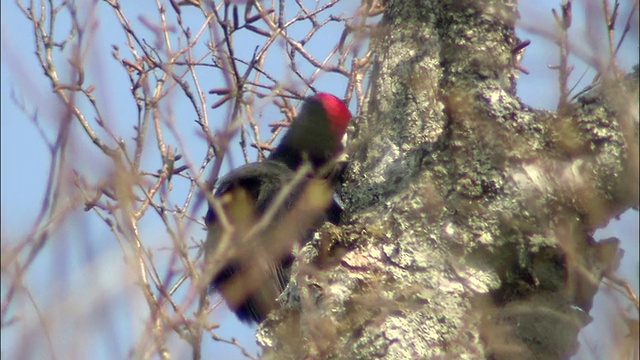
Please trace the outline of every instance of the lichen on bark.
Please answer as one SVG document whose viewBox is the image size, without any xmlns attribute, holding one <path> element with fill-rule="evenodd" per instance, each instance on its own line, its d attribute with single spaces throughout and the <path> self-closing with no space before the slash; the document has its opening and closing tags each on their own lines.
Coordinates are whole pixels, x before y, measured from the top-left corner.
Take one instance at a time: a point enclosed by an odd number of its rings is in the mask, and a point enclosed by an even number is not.
<svg viewBox="0 0 640 360">
<path fill-rule="evenodd" d="M 637 176 L 637 130 L 633 131 L 633 106 L 638 107 L 637 82 L 612 82 L 577 100 L 562 114 L 532 109 L 515 96 L 516 69 L 511 64 L 511 50 L 515 44 L 516 2 L 468 1 L 390 1 L 373 43 L 375 56 L 370 95 L 349 145 L 350 161 L 341 194 L 348 214 L 342 227 L 325 226 L 314 241 L 304 246 L 298 259 L 294 279 L 282 298 L 284 307 L 268 319 L 258 334 L 267 358 L 346 358 L 351 359 L 460 358 L 564 358 L 575 351 L 577 333 L 589 320 L 587 313 L 599 282 L 614 260 L 608 254 L 617 252 L 617 240 L 596 243 L 591 234 L 624 209 L 638 205 Z"/>
</svg>

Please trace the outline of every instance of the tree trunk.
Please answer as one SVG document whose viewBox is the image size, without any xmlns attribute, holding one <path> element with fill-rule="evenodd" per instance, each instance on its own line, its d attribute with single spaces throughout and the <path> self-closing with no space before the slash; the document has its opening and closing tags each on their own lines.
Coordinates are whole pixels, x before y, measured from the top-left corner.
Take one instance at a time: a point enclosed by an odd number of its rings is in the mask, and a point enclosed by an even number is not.
<svg viewBox="0 0 640 360">
<path fill-rule="evenodd" d="M 422 358 L 482 359 L 563 359 L 575 352 L 578 331 L 589 321 L 588 312 L 600 279 L 611 270 L 617 258 L 617 239 L 595 243 L 591 234 L 619 213 L 638 204 L 637 125 L 632 125 L 638 102 L 637 78 L 626 82 L 609 81 L 556 113 L 529 108 L 515 96 L 514 49 L 518 44 L 514 29 L 518 9 L 514 1 L 396 1 L 386 2 L 386 12 L 371 44 L 375 51 L 371 90 L 367 104 L 356 123 L 349 146 L 350 161 L 341 193 L 348 214 L 342 227 L 325 226 L 312 242 L 301 249 L 292 283 L 281 297 L 283 307 L 262 324 L 258 337 L 267 358 L 417 359 Z"/>
</svg>

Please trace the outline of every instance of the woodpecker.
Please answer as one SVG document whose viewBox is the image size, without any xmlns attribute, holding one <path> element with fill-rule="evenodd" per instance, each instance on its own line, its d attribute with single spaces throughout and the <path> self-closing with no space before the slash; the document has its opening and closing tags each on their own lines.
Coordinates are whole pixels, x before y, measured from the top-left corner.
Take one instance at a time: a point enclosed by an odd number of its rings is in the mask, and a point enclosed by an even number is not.
<svg viewBox="0 0 640 360">
<path fill-rule="evenodd" d="M 230 172 L 218 181 L 214 194 L 220 205 L 218 212 L 210 205 L 205 219 L 208 231 L 205 247 L 205 275 L 210 281 L 208 291 L 217 291 L 241 321 L 248 323 L 261 323 L 277 306 L 276 299 L 288 284 L 293 259 L 292 248 L 295 242 L 306 242 L 323 222 L 329 221 L 337 225 L 342 210 L 333 194 L 344 165 L 336 161 L 343 150 L 342 140 L 352 115 L 344 103 L 338 98 L 330 94 L 321 92 L 305 100 L 299 113 L 273 152 L 263 161 L 244 165 Z M 301 167 L 307 165 L 305 173 Z M 219 216 L 221 210 L 224 217 Z"/>
</svg>

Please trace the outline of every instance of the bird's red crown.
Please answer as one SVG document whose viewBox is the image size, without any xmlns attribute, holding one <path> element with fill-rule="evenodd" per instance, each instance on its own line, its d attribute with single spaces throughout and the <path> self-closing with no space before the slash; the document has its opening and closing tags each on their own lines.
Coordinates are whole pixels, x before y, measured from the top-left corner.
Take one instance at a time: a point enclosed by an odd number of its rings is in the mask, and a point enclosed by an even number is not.
<svg viewBox="0 0 640 360">
<path fill-rule="evenodd" d="M 322 92 L 318 92 L 313 96 L 320 101 L 327 115 L 328 120 L 332 130 L 336 134 L 338 139 L 341 139 L 345 132 L 348 124 L 352 117 L 352 115 L 347 107 L 342 100 L 331 94 Z"/>
</svg>

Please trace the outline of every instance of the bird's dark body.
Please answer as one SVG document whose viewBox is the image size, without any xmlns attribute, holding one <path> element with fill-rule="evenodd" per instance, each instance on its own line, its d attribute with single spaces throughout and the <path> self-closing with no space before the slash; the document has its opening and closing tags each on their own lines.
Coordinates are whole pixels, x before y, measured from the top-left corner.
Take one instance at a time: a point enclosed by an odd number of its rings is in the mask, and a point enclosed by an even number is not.
<svg viewBox="0 0 640 360">
<path fill-rule="evenodd" d="M 255 207 L 256 215 L 261 216 L 267 211 L 282 187 L 288 184 L 296 173 L 282 163 L 274 160 L 266 160 L 260 163 L 250 163 L 238 168 L 220 180 L 215 191 L 215 196 L 221 196 L 237 187 L 246 188 Z M 247 292 L 244 302 L 232 309 L 241 321 L 260 323 L 269 311 L 275 306 L 275 299 L 284 289 L 289 281 L 290 271 L 294 258 L 292 253 L 288 252 L 276 259 L 269 259 L 263 270 L 268 275 L 264 281 L 269 282 L 263 289 Z M 240 260 L 228 262 L 213 278 L 210 284 L 210 291 L 220 288 L 228 281 L 232 281 L 237 274 L 241 274 L 246 266 L 261 266 L 254 261 L 244 261 Z M 303 242 L 309 240 L 316 228 L 325 221 L 337 224 L 340 219 L 342 209 L 333 198 L 329 207 L 325 213 L 319 215 L 315 225 L 306 230 L 301 239 L 295 239 Z M 275 219 L 283 217 L 287 212 L 291 211 L 307 181 L 305 179 L 288 193 L 281 207 L 276 212 Z M 247 250 L 242 258 L 249 259 L 266 251 L 261 246 L 266 245 L 258 240 L 256 246 Z M 206 222 L 209 228 L 216 226 L 217 221 L 214 210 L 210 208 L 206 217 Z M 215 241 L 209 241 L 205 256 L 206 261 L 210 261 L 213 254 Z"/>
</svg>

